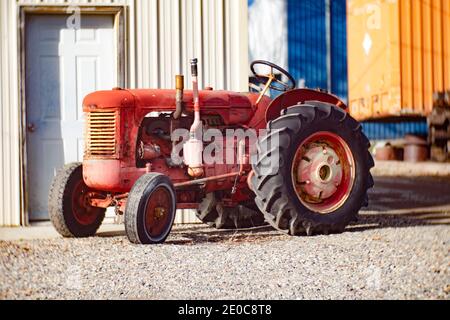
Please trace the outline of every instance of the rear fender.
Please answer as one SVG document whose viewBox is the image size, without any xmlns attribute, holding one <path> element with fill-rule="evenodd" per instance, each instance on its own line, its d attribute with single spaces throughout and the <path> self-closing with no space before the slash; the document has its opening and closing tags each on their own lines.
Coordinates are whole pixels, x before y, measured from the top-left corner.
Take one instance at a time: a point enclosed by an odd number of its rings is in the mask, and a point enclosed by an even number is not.
<svg viewBox="0 0 450 320">
<path fill-rule="evenodd" d="M 277 97 L 268 107 L 266 111 L 265 117 L 266 123 L 279 117 L 282 110 L 295 105 L 309 101 L 319 101 L 332 104 L 346 111 L 348 109 L 346 104 L 341 100 L 337 97 L 331 94 L 324 92 L 316 90 L 308 89 L 296 89 L 287 92 Z"/>
</svg>

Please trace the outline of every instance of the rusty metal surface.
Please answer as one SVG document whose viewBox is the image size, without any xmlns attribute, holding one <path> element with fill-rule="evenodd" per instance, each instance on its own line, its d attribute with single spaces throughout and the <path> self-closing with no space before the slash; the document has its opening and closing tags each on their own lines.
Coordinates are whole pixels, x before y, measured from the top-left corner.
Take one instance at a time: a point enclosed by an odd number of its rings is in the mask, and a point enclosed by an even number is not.
<svg viewBox="0 0 450 320">
<path fill-rule="evenodd" d="M 342 205 L 348 197 L 352 189 L 355 179 L 355 161 L 352 153 L 349 147 L 345 141 L 335 133 L 323 131 L 315 133 L 306 139 L 298 148 L 295 155 L 292 167 L 292 182 L 298 197 L 302 204 L 311 210 L 323 214 L 327 214 L 334 211 Z"/>
<path fill-rule="evenodd" d="M 395 150 L 393 146 L 391 145 L 385 145 L 387 146 L 379 147 L 376 150 L 376 157 L 375 155 L 376 160 L 385 161 L 394 160 L 398 160 L 396 156 Z"/>
<path fill-rule="evenodd" d="M 415 135 L 413 135 L 409 134 L 405 136 L 405 144 L 408 145 L 415 145 L 426 146 L 427 144 L 427 142 L 425 138 Z"/>
<path fill-rule="evenodd" d="M 431 145 L 430 156 L 433 161 L 444 162 L 450 159 L 450 90 L 445 92 L 437 92 L 434 96 L 434 107 L 432 113 L 428 116 L 427 121 L 429 129 L 429 133 L 428 140 Z"/>
<path fill-rule="evenodd" d="M 229 173 L 221 175 L 209 177 L 182 182 L 174 184 L 175 189 L 176 188 L 181 188 L 195 185 L 199 185 L 204 184 L 208 182 L 233 178 L 240 175 L 240 173 L 238 172 L 231 172 L 233 173 Z"/>
<path fill-rule="evenodd" d="M 192 203 L 199 203 L 201 194 L 221 190 L 227 194 L 226 201 L 231 204 L 246 201 L 252 196 L 247 186 L 245 173 L 250 172 L 248 165 L 230 164 L 203 164 L 202 169 L 204 179 L 192 180 L 183 166 L 175 166 L 168 162 L 173 145 L 171 141 L 153 132 L 156 128 L 167 136 L 176 128 L 188 128 L 193 121 L 192 114 L 194 107 L 192 91 L 185 91 L 183 95 L 183 103 L 187 116 L 176 120 L 164 113 L 158 117 L 147 116 L 152 112 L 168 112 L 173 113 L 176 109 L 176 90 L 158 89 L 140 89 L 136 90 L 119 89 L 115 90 L 94 92 L 84 98 L 83 111 L 89 115 L 88 130 L 89 141 L 83 164 L 83 177 L 86 184 L 91 188 L 106 194 L 110 192 L 122 211 L 127 199 L 115 199 L 116 195 L 129 192 L 136 181 L 145 173 L 156 172 L 169 176 L 178 189 L 177 194 L 180 207 L 192 207 Z M 323 92 L 306 89 L 288 91 L 273 101 L 264 96 L 257 106 L 258 94 L 243 94 L 227 91 L 199 90 L 199 100 L 201 107 L 201 117 L 209 122 L 210 116 L 222 119 L 218 122 L 218 128 L 225 129 L 238 125 L 244 128 L 262 129 L 266 127 L 267 113 L 270 117 L 279 115 L 282 109 L 302 101 L 315 100 L 331 103 L 346 110 L 345 104 L 336 97 Z M 93 200 L 104 206 L 102 197 Z M 237 144 L 229 147 L 236 150 Z M 202 188 L 198 193 L 200 184 Z"/>
<path fill-rule="evenodd" d="M 172 203 L 173 199 L 169 190 L 165 187 L 159 186 L 152 191 L 148 198 L 145 209 L 145 222 L 144 226 L 148 234 L 152 237 L 158 238 L 162 236 L 171 227 L 172 223 L 172 215 L 176 208 L 174 208 Z"/>
<path fill-rule="evenodd" d="M 405 135 L 404 154 L 404 161 L 409 162 L 422 162 L 427 160 L 429 156 L 428 145 L 427 141 L 423 138 L 418 136 L 412 135 Z"/>
<path fill-rule="evenodd" d="M 347 108 L 346 104 L 341 100 L 337 97 L 333 95 L 328 93 L 315 90 L 307 89 L 296 89 L 287 92 L 279 96 L 275 99 L 272 102 L 263 113 L 264 113 L 265 121 L 267 122 L 276 118 L 280 116 L 281 111 L 286 108 L 308 101 L 320 101 L 332 104 L 344 110 L 348 109 Z M 258 118 L 251 120 L 249 125 L 252 127 L 263 128 L 265 127 L 265 123 L 261 126 L 255 123 Z"/>
<path fill-rule="evenodd" d="M 450 89 L 450 41 L 446 41 L 450 36 L 450 0 L 406 0 L 375 2 L 370 2 L 363 0 L 348 1 L 348 30 L 349 96 L 350 113 L 359 120 L 395 116 L 416 115 L 427 116 L 433 108 L 433 93 Z"/>
<path fill-rule="evenodd" d="M 90 112 L 86 113 L 85 157 L 115 158 L 118 157 L 119 146 L 117 144 L 117 140 L 119 125 L 119 116 L 118 112 L 113 110 L 114 111 Z"/>
<path fill-rule="evenodd" d="M 425 146 L 421 145 L 409 144 L 410 145 L 405 145 L 404 150 L 404 161 L 409 162 L 422 162 L 427 160 L 428 158 L 428 148 Z"/>
<path fill-rule="evenodd" d="M 151 112 L 175 111 L 176 105 L 176 89 L 136 89 L 133 90 L 99 91 L 87 95 L 83 103 L 83 112 L 90 112 L 102 109 L 121 108 L 133 108 L 136 122 L 141 121 L 144 116 Z M 202 106 L 202 115 L 220 115 L 223 119 L 226 125 L 247 123 L 253 115 L 254 107 L 245 94 L 229 91 L 199 90 L 199 96 Z M 194 112 L 193 94 L 193 90 L 185 90 L 183 97 L 186 112 Z"/>
</svg>

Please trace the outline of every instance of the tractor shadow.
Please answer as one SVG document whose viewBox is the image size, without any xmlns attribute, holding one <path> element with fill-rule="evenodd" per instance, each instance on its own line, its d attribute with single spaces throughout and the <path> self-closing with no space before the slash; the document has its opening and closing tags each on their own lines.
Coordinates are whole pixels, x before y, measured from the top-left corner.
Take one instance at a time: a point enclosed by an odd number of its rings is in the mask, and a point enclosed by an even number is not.
<svg viewBox="0 0 450 320">
<path fill-rule="evenodd" d="M 171 244 L 193 244 L 220 243 L 234 245 L 232 244 L 251 243 L 260 243 L 288 237 L 288 236 L 276 230 L 269 226 L 263 226 L 249 229 L 227 230 L 220 230 L 214 229 L 202 224 L 195 226 L 188 229 L 184 228 L 176 229 L 172 232 L 171 237 L 169 237 L 166 243 Z"/>
<path fill-rule="evenodd" d="M 125 230 L 119 230 L 115 231 L 101 231 L 97 232 L 96 237 L 103 238 L 107 238 L 122 237 L 126 237 L 126 235 Z"/>
<path fill-rule="evenodd" d="M 368 230 L 372 230 L 388 228 L 404 228 L 420 226 L 441 225 L 450 226 L 450 179 L 424 177 L 420 178 L 388 177 L 377 177 L 375 181 L 375 187 L 369 192 L 370 206 L 361 211 L 357 221 L 348 226 L 345 232 L 362 232 Z M 179 244 L 184 243 L 191 244 L 211 242 L 245 243 L 270 241 L 276 239 L 289 239 L 289 236 L 275 230 L 271 226 L 262 227 L 257 230 L 217 230 L 200 225 L 176 231 L 184 240 L 169 239 L 168 243 Z"/>
<path fill-rule="evenodd" d="M 419 226 L 442 225 L 450 226 L 450 179 L 422 178 L 376 178 L 374 188 L 369 192 L 370 206 L 360 212 L 358 220 L 347 227 L 346 232 L 361 232 L 369 230 L 388 228 L 403 228 Z M 261 243 L 276 240 L 290 239 L 285 234 L 275 230 L 269 226 L 264 226 L 250 229 L 228 230 L 218 230 L 203 224 L 193 224 L 191 225 L 178 225 L 174 227 L 166 243 L 174 245 L 190 245 L 210 243 L 226 243 L 230 244 L 253 243 Z M 100 232 L 98 237 L 122 237 L 126 236 L 123 230 L 118 231 Z"/>
<path fill-rule="evenodd" d="M 346 232 L 360 232 L 370 230 L 388 228 L 404 228 L 421 226 L 442 225 L 450 226 L 450 205 L 446 208 L 437 207 L 431 211 L 432 208 L 423 208 L 423 210 L 419 209 L 412 213 L 399 211 L 390 211 L 386 213 L 361 213 L 359 216 L 358 221 L 353 223 L 347 227 Z"/>
<path fill-rule="evenodd" d="M 175 225 L 172 230 L 165 244 L 174 245 L 188 245 L 212 243 L 227 243 L 231 244 L 264 242 L 278 238 L 287 236 L 282 233 L 275 230 L 269 226 L 264 226 L 248 229 L 226 230 L 218 230 L 210 227 L 204 224 L 191 224 L 189 225 Z M 96 236 L 102 238 L 126 237 L 125 229 L 121 228 L 120 230 L 108 231 L 99 231 Z"/>
<path fill-rule="evenodd" d="M 399 177 L 395 178 L 376 178 L 374 187 L 369 193 L 369 207 L 363 210 L 360 214 L 357 222 L 348 227 L 346 231 L 351 232 L 355 232 L 374 229 L 387 228 L 395 228 L 436 225 L 450 225 L 450 179 L 424 177 L 422 178 L 407 178 Z"/>
</svg>

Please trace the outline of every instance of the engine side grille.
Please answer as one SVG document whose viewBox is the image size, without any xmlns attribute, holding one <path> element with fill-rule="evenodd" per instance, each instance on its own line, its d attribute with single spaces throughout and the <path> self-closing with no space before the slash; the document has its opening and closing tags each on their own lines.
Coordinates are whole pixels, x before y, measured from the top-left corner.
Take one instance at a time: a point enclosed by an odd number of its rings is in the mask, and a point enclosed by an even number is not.
<svg viewBox="0 0 450 320">
<path fill-rule="evenodd" d="M 117 144 L 116 137 L 118 121 L 118 114 L 114 111 L 107 112 L 92 112 L 87 114 L 86 147 L 86 156 L 91 156 L 109 158 L 114 158 L 117 154 Z"/>
</svg>

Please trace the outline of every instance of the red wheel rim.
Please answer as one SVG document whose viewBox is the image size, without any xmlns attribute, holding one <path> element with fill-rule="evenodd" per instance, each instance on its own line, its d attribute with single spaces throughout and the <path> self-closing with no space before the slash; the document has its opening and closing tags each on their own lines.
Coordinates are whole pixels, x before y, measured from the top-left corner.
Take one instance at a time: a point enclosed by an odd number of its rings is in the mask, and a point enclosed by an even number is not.
<svg viewBox="0 0 450 320">
<path fill-rule="evenodd" d="M 172 198 L 170 193 L 168 189 L 162 186 L 160 186 L 154 190 L 148 199 L 146 207 L 145 216 L 145 223 L 146 231 L 149 236 L 153 238 L 159 238 L 165 234 L 170 226 L 172 218 Z"/>
<path fill-rule="evenodd" d="M 99 208 L 93 207 L 89 205 L 88 200 L 89 189 L 84 182 L 85 181 L 80 180 L 76 185 L 72 194 L 72 212 L 74 217 L 78 223 L 85 226 L 93 224 L 97 218 L 99 213 Z"/>
<path fill-rule="evenodd" d="M 339 135 L 326 131 L 315 133 L 306 139 L 297 149 L 292 167 L 292 182 L 297 195 L 302 204 L 309 209 L 314 212 L 322 214 L 328 214 L 340 208 L 345 202 L 350 194 L 354 184 L 355 176 L 355 163 L 352 152 L 348 145 Z"/>
</svg>

